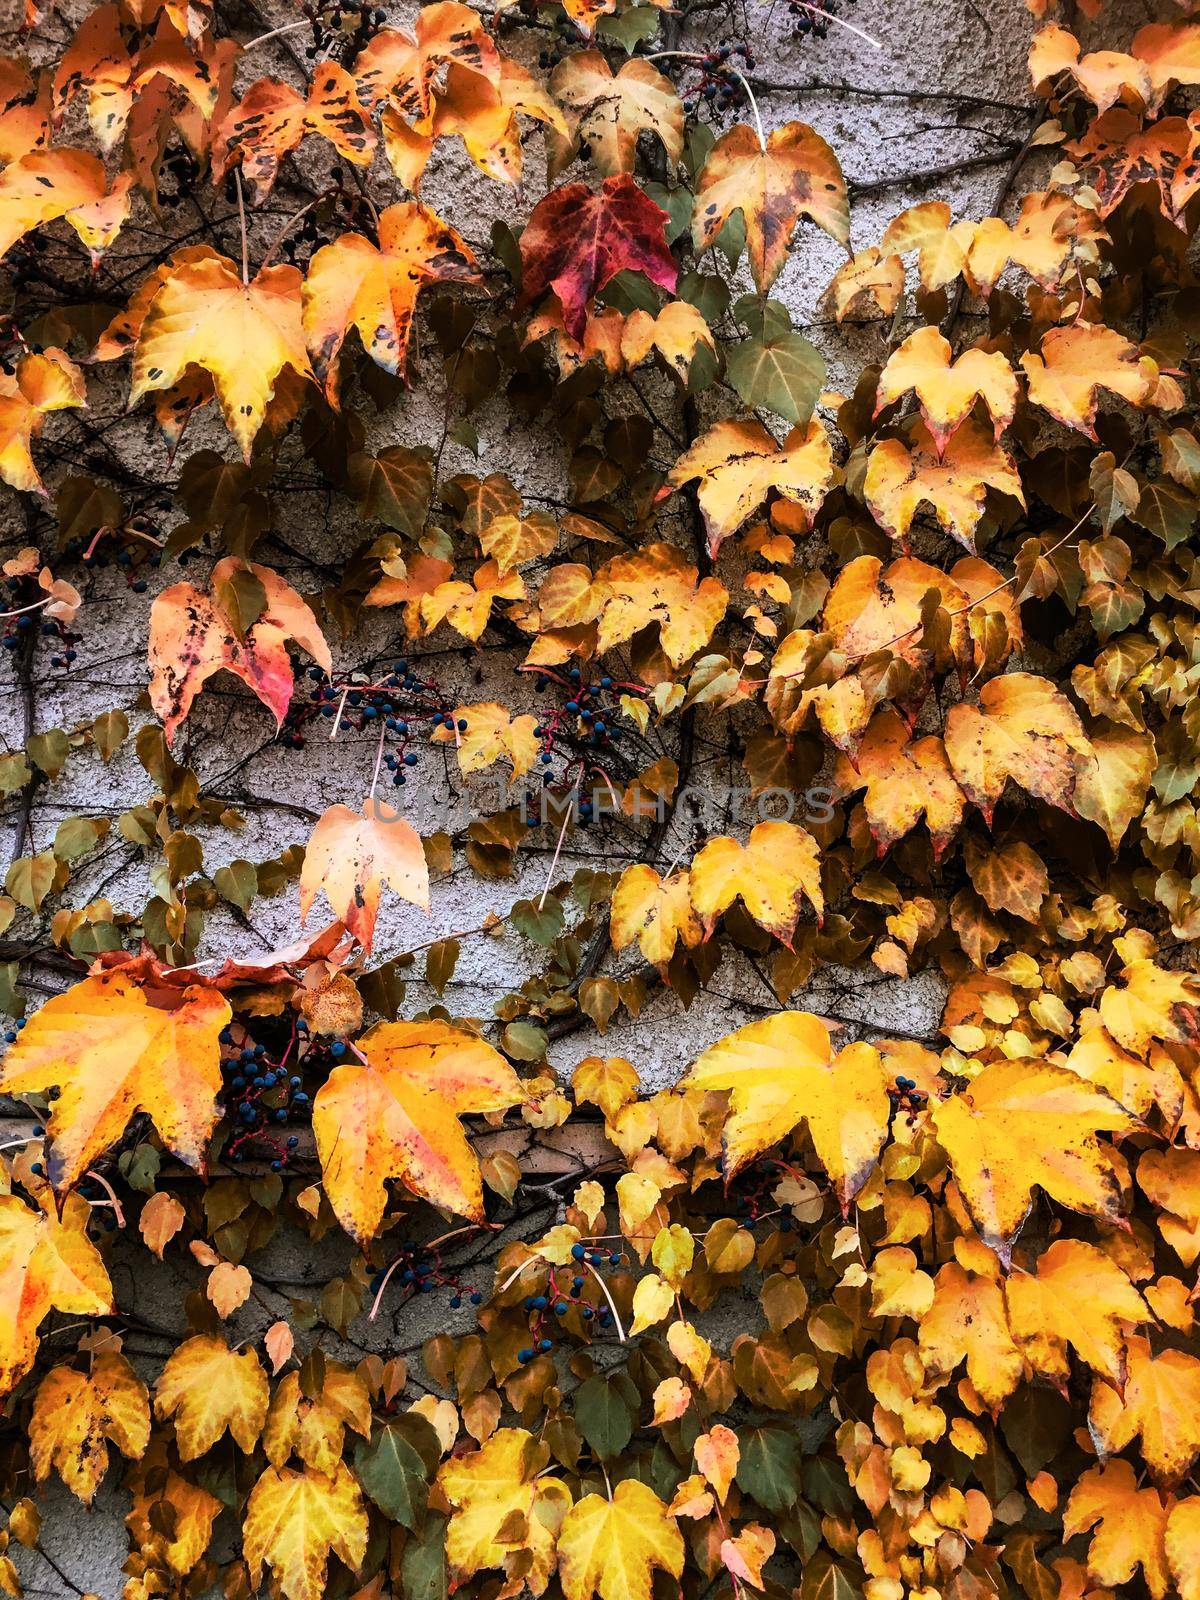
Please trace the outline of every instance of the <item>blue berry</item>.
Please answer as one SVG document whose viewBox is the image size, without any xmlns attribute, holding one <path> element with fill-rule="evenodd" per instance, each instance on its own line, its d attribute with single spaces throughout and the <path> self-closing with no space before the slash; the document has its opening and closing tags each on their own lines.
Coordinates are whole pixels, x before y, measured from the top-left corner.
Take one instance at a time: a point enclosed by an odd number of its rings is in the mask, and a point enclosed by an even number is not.
<svg viewBox="0 0 1200 1600">
<path fill-rule="evenodd" d="M 470 1295 L 470 1303 L 474 1306 L 479 1306 L 483 1300 L 483 1294 L 477 1291 L 473 1291 Z"/>
<path fill-rule="evenodd" d="M 585 1258 L 586 1252 L 582 1244 L 577 1243 L 572 1247 L 571 1252 L 572 1260 L 581 1261 Z"/>
<path fill-rule="evenodd" d="M 345 1054 L 346 1047 L 344 1042 L 340 1040 L 334 1040 L 329 1047 L 330 1053 L 335 1059 L 340 1057 Z"/>
<path fill-rule="evenodd" d="M 538 1351 L 542 1353 L 547 1353 L 553 1349 L 553 1341 L 548 1338 L 542 1338 L 538 1344 Z"/>
<path fill-rule="evenodd" d="M 418 758 L 417 752 L 410 751 L 405 753 L 403 758 L 405 765 L 411 768 L 417 764 Z"/>
</svg>

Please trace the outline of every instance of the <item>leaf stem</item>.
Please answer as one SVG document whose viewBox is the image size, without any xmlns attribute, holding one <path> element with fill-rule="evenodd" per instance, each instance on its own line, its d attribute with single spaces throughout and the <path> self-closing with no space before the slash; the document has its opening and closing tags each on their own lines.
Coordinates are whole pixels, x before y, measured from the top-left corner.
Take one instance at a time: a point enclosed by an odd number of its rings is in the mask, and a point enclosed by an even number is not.
<svg viewBox="0 0 1200 1600">
<path fill-rule="evenodd" d="M 249 287 L 249 256 L 248 237 L 242 181 L 239 166 L 233 169 L 236 190 L 241 238 L 242 285 Z"/>
</svg>

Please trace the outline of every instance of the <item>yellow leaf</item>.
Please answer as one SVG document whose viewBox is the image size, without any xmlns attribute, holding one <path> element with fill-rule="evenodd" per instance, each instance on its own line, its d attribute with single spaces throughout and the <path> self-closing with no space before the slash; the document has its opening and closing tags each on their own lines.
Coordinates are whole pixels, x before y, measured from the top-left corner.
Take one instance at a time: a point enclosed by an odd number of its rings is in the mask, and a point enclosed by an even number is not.
<svg viewBox="0 0 1200 1600">
<path fill-rule="evenodd" d="M 338 803 L 327 808 L 316 824 L 306 847 L 300 882 L 300 910 L 303 923 L 319 889 L 323 889 L 332 908 L 366 952 L 371 949 L 383 882 L 387 883 L 400 897 L 428 912 L 429 904 L 428 868 L 420 835 L 413 826 L 387 803 L 368 796 L 360 813 Z"/>
<path fill-rule="evenodd" d="M 1088 1573 L 1101 1584 L 1117 1587 L 1133 1582 L 1138 1565 L 1153 1600 L 1163 1600 L 1170 1585 L 1164 1541 L 1168 1511 L 1155 1487 L 1139 1488 L 1136 1474 L 1128 1461 L 1118 1460 L 1084 1473 L 1072 1490 L 1063 1515 L 1063 1534 L 1066 1539 L 1095 1528 L 1088 1551 Z"/>
<path fill-rule="evenodd" d="M 996 440 L 1012 420 L 1018 400 L 1017 378 L 1002 353 L 970 348 L 954 361 L 951 346 L 936 327 L 924 327 L 909 335 L 890 356 L 882 372 L 877 389 L 876 414 L 914 390 L 938 455 L 942 454 L 951 435 L 967 419 L 978 400 L 982 400 L 991 418 Z"/>
<path fill-rule="evenodd" d="M 697 1438 L 693 1447 L 696 1466 L 715 1491 L 718 1501 L 723 1505 L 727 1499 L 740 1459 L 740 1448 L 737 1435 L 725 1425 L 719 1423 Z"/>
<path fill-rule="evenodd" d="M 883 439 L 870 453 L 862 492 L 873 515 L 892 537 L 907 546 L 913 519 L 922 503 L 931 506 L 942 526 L 971 553 L 975 553 L 975 533 L 984 511 L 989 488 L 1025 504 L 1025 496 L 1014 459 L 986 427 L 967 417 L 951 435 L 942 452 L 924 423 L 914 422 L 910 431 L 911 444 L 895 438 Z"/>
<path fill-rule="evenodd" d="M 558 1545 L 560 1583 L 568 1600 L 589 1600 L 598 1592 L 602 1600 L 650 1600 L 653 1568 L 660 1568 L 679 1579 L 684 1565 L 684 1543 L 678 1527 L 657 1495 L 646 1484 L 627 1478 L 616 1485 L 611 1500 L 595 1494 L 583 1497 L 567 1514 L 562 1525 Z"/>
<path fill-rule="evenodd" d="M 1091 747 L 1071 702 L 1045 679 L 1025 672 L 1011 672 L 987 682 L 980 694 L 978 708 L 963 701 L 952 707 L 945 722 L 945 748 L 955 777 L 968 799 L 979 807 L 990 826 L 993 810 L 1009 779 L 1044 803 L 1070 809 L 1077 781 L 1091 757 Z"/>
<path fill-rule="evenodd" d="M 135 1460 L 146 1451 L 150 1432 L 150 1411 L 147 1391 L 123 1355 L 103 1352 L 94 1357 L 89 1373 L 81 1373 L 68 1366 L 53 1367 L 39 1386 L 29 1424 L 30 1456 L 37 1482 L 45 1482 L 53 1466 L 75 1497 L 90 1505 L 109 1466 L 108 1440 L 127 1457 Z"/>
<path fill-rule="evenodd" d="M 269 1394 L 268 1380 L 253 1349 L 232 1350 L 221 1337 L 199 1334 L 185 1341 L 166 1361 L 155 1388 L 155 1413 L 161 1420 L 173 1416 L 180 1459 L 186 1462 L 206 1453 L 227 1430 L 242 1451 L 250 1454 L 259 1439 L 267 1414 Z"/>
<path fill-rule="evenodd" d="M 1120 1451 L 1140 1436 L 1142 1456 L 1155 1479 L 1170 1486 L 1184 1477 L 1200 1452 L 1200 1360 L 1180 1350 L 1167 1349 L 1153 1356 L 1148 1340 L 1131 1334 L 1127 1340 L 1128 1378 L 1122 1395 L 1101 1379 L 1094 1380 L 1088 1426 L 1101 1457 Z"/>
<path fill-rule="evenodd" d="M 804 526 L 816 515 L 833 480 L 833 460 L 829 439 L 821 422 L 814 418 L 804 427 L 794 428 L 781 447 L 758 421 L 719 421 L 679 457 L 667 477 L 665 493 L 677 489 L 698 478 L 697 498 L 705 521 L 711 555 L 758 509 L 771 491 L 776 491 L 798 509 Z"/>
<path fill-rule="evenodd" d="M 710 839 L 692 860 L 689 882 L 692 904 L 710 934 L 718 916 L 741 898 L 751 918 L 790 948 L 804 897 L 808 898 L 821 918 L 825 909 L 820 877 L 820 849 L 811 835 L 796 823 L 768 820 L 754 826 L 745 846 L 726 836 Z"/>
<path fill-rule="evenodd" d="M 268 1467 L 254 1486 L 247 1501 L 243 1531 L 243 1554 L 255 1589 L 261 1582 L 263 1565 L 269 1565 L 286 1600 L 323 1600 L 329 1553 L 334 1553 L 354 1571 L 361 1566 L 367 1546 L 368 1518 L 358 1483 L 342 1462 L 328 1478 L 307 1468 L 303 1471 Z"/>
<path fill-rule="evenodd" d="M 1011 1336 L 1003 1293 L 997 1281 L 987 1276 L 966 1274 L 956 1262 L 944 1264 L 937 1276 L 932 1304 L 920 1319 L 919 1350 L 929 1373 L 948 1376 L 961 1361 L 966 1361 L 967 1374 L 982 1400 L 996 1411 L 1018 1386 L 1024 1368 L 1021 1355 Z"/>
<path fill-rule="evenodd" d="M 263 1431 L 263 1448 L 272 1466 L 282 1467 L 293 1453 L 317 1473 L 332 1476 L 342 1455 L 346 1427 L 351 1428 L 364 1437 L 370 1436 L 372 1415 L 370 1393 L 362 1376 L 338 1362 L 327 1359 L 321 1395 L 311 1399 L 302 1394 L 299 1372 L 288 1372 L 275 1389 Z"/>
<path fill-rule="evenodd" d="M 224 1321 L 249 1298 L 253 1285 L 251 1274 L 244 1266 L 228 1262 L 219 1262 L 212 1270 L 206 1283 L 206 1296 Z"/>
<path fill-rule="evenodd" d="M 0 1195 L 0 1395 L 6 1395 L 34 1362 L 38 1346 L 37 1328 L 52 1308 L 76 1316 L 101 1316 L 112 1312 L 111 1286 L 102 1259 L 85 1232 L 91 1209 L 78 1196 L 68 1195 L 59 1215 L 47 1190 L 41 1200 L 41 1209 L 32 1209 L 13 1193 Z"/>
<path fill-rule="evenodd" d="M 183 1225 L 186 1214 L 182 1205 L 168 1192 L 160 1190 L 151 1195 L 144 1206 L 139 1219 L 139 1230 L 146 1245 L 161 1261 L 166 1246 L 178 1233 Z"/>
<path fill-rule="evenodd" d="M 1068 328 L 1052 328 L 1041 341 L 1040 353 L 1028 352 L 1020 359 L 1028 377 L 1029 399 L 1061 422 L 1095 439 L 1095 422 L 1099 389 L 1114 393 L 1136 408 L 1145 404 L 1157 380 L 1158 370 L 1151 358 L 1142 357 L 1138 347 L 1109 327 L 1078 321 Z"/>
<path fill-rule="evenodd" d="M 890 1110 L 886 1080 L 878 1052 L 864 1043 L 850 1044 L 834 1058 L 827 1029 L 818 1018 L 807 1013 L 785 1011 L 741 1028 L 706 1050 L 683 1079 L 686 1086 L 730 1092 L 732 1113 L 724 1130 L 725 1173 L 728 1180 L 745 1164 L 783 1139 L 804 1119 L 818 1157 L 837 1187 L 844 1212 L 873 1169 L 887 1133 Z"/>
<path fill-rule="evenodd" d="M 445 1461 L 438 1472 L 438 1484 L 453 1509 L 446 1531 L 446 1555 L 459 1583 L 488 1568 L 507 1570 L 521 1563 L 525 1581 L 536 1596 L 545 1590 L 553 1565 L 555 1544 L 572 1496 L 560 1478 L 538 1475 L 548 1459 L 548 1450 L 524 1429 L 498 1429 L 479 1450 Z"/>
<path fill-rule="evenodd" d="M 1011 1329 L 1022 1353 L 1036 1372 L 1064 1389 L 1070 1377 L 1065 1348 L 1069 1343 L 1093 1370 L 1119 1388 L 1125 1383 L 1124 1324 L 1137 1324 L 1151 1319 L 1147 1306 L 1119 1266 L 1095 1246 L 1077 1240 L 1059 1239 L 1040 1254 L 1035 1273 L 1013 1272 L 1005 1283 Z"/>
<path fill-rule="evenodd" d="M 651 1273 L 639 1280 L 635 1289 L 632 1302 L 634 1319 L 630 1333 L 637 1334 L 660 1322 L 670 1314 L 675 1304 L 675 1295 L 670 1285 L 656 1273 Z"/>
<path fill-rule="evenodd" d="M 620 952 L 636 939 L 643 957 L 661 971 L 666 969 L 681 939 L 685 949 L 692 949 L 703 940 L 703 929 L 692 905 L 688 871 L 671 873 L 664 879 L 647 863 L 636 863 L 622 872 L 614 890 L 610 907 L 611 936 L 614 949 Z"/>
</svg>

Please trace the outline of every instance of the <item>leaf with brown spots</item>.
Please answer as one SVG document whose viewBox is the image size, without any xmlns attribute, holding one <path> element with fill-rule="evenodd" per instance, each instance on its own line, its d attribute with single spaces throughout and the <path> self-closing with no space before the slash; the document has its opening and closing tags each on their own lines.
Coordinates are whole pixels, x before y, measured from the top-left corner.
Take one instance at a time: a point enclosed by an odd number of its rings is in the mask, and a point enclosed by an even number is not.
<svg viewBox="0 0 1200 1600">
<path fill-rule="evenodd" d="M 619 273 L 626 270 L 639 271 L 660 288 L 673 294 L 679 270 L 667 247 L 665 233 L 666 215 L 626 173 L 607 178 L 598 193 L 577 182 L 554 190 L 537 205 L 519 239 L 524 277 L 517 310 L 525 309 L 551 290 L 560 301 L 566 332 L 578 341 L 584 333 L 588 301 Z"/>
<path fill-rule="evenodd" d="M 475 257 L 455 229 L 426 207 L 416 202 L 403 202 L 383 210 L 378 221 L 378 248 L 362 235 L 348 233 L 317 251 L 311 259 L 303 288 L 303 327 L 316 372 L 331 402 L 337 404 L 339 359 L 348 331 L 356 328 L 367 355 L 387 372 L 403 377 L 412 321 L 421 288 L 437 282 L 477 282 Z"/>
<path fill-rule="evenodd" d="M 814 222 L 844 247 L 849 240 L 849 207 L 846 183 L 832 148 L 805 123 L 791 122 L 771 131 L 763 147 L 753 129 L 739 124 L 724 134 L 712 148 L 701 172 L 695 199 L 692 230 L 695 249 L 700 253 L 713 244 L 732 212 L 740 210 L 744 218 L 751 271 L 758 291 L 765 294 L 785 262 L 794 229 L 802 216 Z"/>
<path fill-rule="evenodd" d="M 604 176 L 633 170 L 639 134 L 644 131 L 656 134 L 671 162 L 679 162 L 684 148 L 684 108 L 673 85 L 652 63 L 635 57 L 625 62 L 615 74 L 600 51 L 590 50 L 566 55 L 551 75 L 550 88 L 567 113 L 567 129 L 549 140 L 551 177 L 556 177 L 579 154 L 589 156 Z"/>
<path fill-rule="evenodd" d="M 338 63 L 326 60 L 316 69 L 306 98 L 280 79 L 265 77 L 252 84 L 236 107 L 220 123 L 212 153 L 214 176 L 220 179 L 238 162 L 245 177 L 255 185 L 256 197 L 261 205 L 276 180 L 281 160 L 309 135 L 325 138 L 340 156 L 358 166 L 370 167 L 377 139 L 358 96 L 354 78 Z"/>
<path fill-rule="evenodd" d="M 151 672 L 150 697 L 170 742 L 204 684 L 217 672 L 228 671 L 240 678 L 271 711 L 280 726 L 291 698 L 294 678 L 285 643 L 291 638 L 328 672 L 333 662 L 328 647 L 311 609 L 289 584 L 271 569 L 228 556 L 213 569 L 208 593 L 187 582 L 171 586 L 160 594 L 151 608 L 149 650 Z M 262 588 L 262 606 L 254 623 L 243 630 L 226 606 L 234 583 L 240 576 L 255 579 Z"/>
<path fill-rule="evenodd" d="M 300 881 L 300 920 L 304 921 L 319 889 L 323 889 L 332 909 L 367 952 L 372 945 L 382 885 L 385 881 L 402 898 L 429 911 L 428 870 L 420 836 L 411 824 L 385 803 L 369 796 L 359 813 L 339 803 L 329 807 L 317 822 L 307 844 Z"/>
<path fill-rule="evenodd" d="M 450 66 L 457 65 L 498 84 L 502 58 L 480 15 L 458 0 L 439 0 L 418 10 L 413 34 L 391 29 L 381 30 L 356 58 L 353 70 L 362 99 L 371 108 L 387 99 L 418 131 L 428 133 L 439 81 Z"/>
<path fill-rule="evenodd" d="M 33 462 L 31 451 L 32 440 L 40 431 L 46 416 L 56 411 L 81 407 L 86 404 L 86 389 L 83 374 L 60 349 L 51 348 L 42 353 L 27 352 L 21 355 L 13 372 L 0 371 L 0 477 L 15 489 L 46 495 L 46 490 Z"/>
<path fill-rule="evenodd" d="M 992 680 L 981 690 L 978 707 L 962 702 L 952 707 L 945 721 L 945 746 L 954 775 L 969 800 L 979 806 L 990 826 L 993 811 L 1009 779 L 1028 793 L 1048 804 L 1069 810 L 1076 785 L 1092 758 L 1091 747 L 1071 702 L 1047 680 L 1032 674 L 1013 672 Z"/>
</svg>

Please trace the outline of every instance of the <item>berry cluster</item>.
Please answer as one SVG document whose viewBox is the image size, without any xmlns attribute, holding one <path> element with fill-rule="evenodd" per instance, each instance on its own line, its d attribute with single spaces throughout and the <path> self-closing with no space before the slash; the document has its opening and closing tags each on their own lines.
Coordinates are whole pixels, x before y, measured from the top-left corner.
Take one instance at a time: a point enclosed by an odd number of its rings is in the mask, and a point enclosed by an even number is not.
<svg viewBox="0 0 1200 1600">
<path fill-rule="evenodd" d="M 540 742 L 539 760 L 543 784 L 566 796 L 575 792 L 582 796 L 578 806 L 578 818 L 585 827 L 592 819 L 595 809 L 591 796 L 597 779 L 600 788 L 613 792 L 612 780 L 598 754 L 612 749 L 623 732 L 617 721 L 620 712 L 619 693 L 644 695 L 649 692 L 643 684 L 619 682 L 605 674 L 594 683 L 584 683 L 581 668 L 573 667 L 564 675 L 549 669 L 540 669 L 535 680 L 535 691 L 542 695 L 553 687 L 559 691 L 563 704 L 543 712 L 533 732 Z M 540 807 L 537 794 L 525 795 L 520 804 L 528 822 Z M 556 755 L 565 763 L 557 774 L 553 771 Z"/>
<path fill-rule="evenodd" d="M 754 70 L 756 60 L 753 50 L 746 44 L 724 45 L 703 56 L 697 64 L 700 75 L 699 81 L 684 94 L 685 103 L 691 104 L 701 100 L 720 112 L 732 109 L 747 101 L 747 93 L 741 70 L 736 63 L 740 57 L 746 71 Z"/>
<path fill-rule="evenodd" d="M 293 703 L 280 738 L 290 748 L 304 748 L 304 727 L 317 718 L 333 720 L 336 727 L 381 734 L 386 743 L 390 735 L 392 746 L 383 753 L 383 764 L 392 775 L 393 786 L 404 787 L 409 772 L 420 760 L 412 742 L 421 724 L 428 723 L 430 734 L 441 728 L 461 734 L 468 727 L 464 718 L 455 719 L 435 679 L 422 677 L 404 658 L 394 662 L 391 671 L 376 683 L 362 674 L 353 674 L 344 682 L 335 682 L 319 666 L 307 669 L 315 686 L 306 700 Z"/>
<path fill-rule="evenodd" d="M 38 631 L 46 638 L 53 638 L 61 646 L 51 658 L 51 666 L 58 669 L 69 668 L 76 659 L 75 645 L 82 636 L 73 632 L 59 619 L 42 618 L 40 603 L 47 597 L 39 586 L 35 574 L 18 574 L 3 579 L 3 587 L 7 592 L 7 604 L 0 604 L 0 612 L 4 613 L 4 631 L 0 639 L 0 646 L 7 650 L 14 650 Z"/>
<path fill-rule="evenodd" d="M 483 1303 L 483 1295 L 469 1284 L 463 1282 L 457 1273 L 443 1265 L 440 1249 L 436 1243 L 424 1246 L 406 1245 L 388 1266 L 376 1268 L 369 1281 L 369 1291 L 376 1302 L 393 1274 L 400 1285 L 412 1294 L 429 1294 L 440 1288 L 451 1290 L 449 1304 L 452 1309 L 460 1309 L 466 1301 L 477 1307 Z"/>
<path fill-rule="evenodd" d="M 793 18 L 796 31 L 801 37 L 810 36 L 816 39 L 824 39 L 828 33 L 831 19 L 838 14 L 840 0 L 789 0 L 788 11 Z M 850 5 L 856 0 L 849 0 Z"/>
<path fill-rule="evenodd" d="M 312 24 L 313 41 L 304 51 L 308 59 L 312 60 L 325 51 L 338 60 L 355 53 L 366 45 L 386 20 L 386 11 L 370 4 L 357 4 L 350 0 L 339 0 L 334 4 L 315 5 L 305 4 L 301 10 Z"/>
<path fill-rule="evenodd" d="M 927 1093 L 919 1089 L 915 1080 L 904 1075 L 897 1075 L 894 1087 L 887 1091 L 895 1109 L 919 1110 L 924 1107 L 928 1098 Z"/>
<path fill-rule="evenodd" d="M 594 1304 L 584 1299 L 585 1277 L 577 1272 L 572 1275 L 568 1284 L 560 1284 L 557 1269 L 550 1267 L 547 1291 L 526 1296 L 522 1306 L 530 1318 L 531 1344 L 518 1350 L 518 1361 L 523 1365 L 552 1350 L 555 1342 L 550 1332 L 568 1313 L 573 1305 L 578 1306 L 584 1324 L 595 1322 L 598 1329 L 607 1330 L 613 1326 L 613 1314 L 608 1305 L 600 1302 Z M 589 1249 L 581 1242 L 571 1248 L 573 1262 L 594 1268 L 621 1266 L 625 1257 L 620 1253 Z"/>
<path fill-rule="evenodd" d="M 298 1071 L 288 1069 L 288 1060 L 295 1052 L 294 1066 L 299 1066 L 302 1053 L 306 1058 L 316 1046 L 310 1044 L 307 1051 L 302 1050 L 309 1030 L 303 1018 L 297 1020 L 288 1043 L 278 1058 L 273 1058 L 264 1044 L 252 1042 L 244 1030 L 224 1029 L 220 1036 L 221 1044 L 232 1052 L 222 1060 L 222 1071 L 230 1098 L 230 1107 L 238 1125 L 226 1149 L 226 1159 L 235 1160 L 252 1141 L 257 1147 L 265 1144 L 272 1153 L 271 1169 L 280 1173 L 300 1143 L 297 1135 L 290 1135 L 282 1142 L 271 1130 L 310 1113 L 310 1100 Z"/>
<path fill-rule="evenodd" d="M 559 16 L 552 28 L 549 44 L 539 55 L 539 66 L 543 69 L 550 69 L 556 66 L 578 45 L 581 36 L 580 31 L 572 20 L 564 14 Z"/>
</svg>

